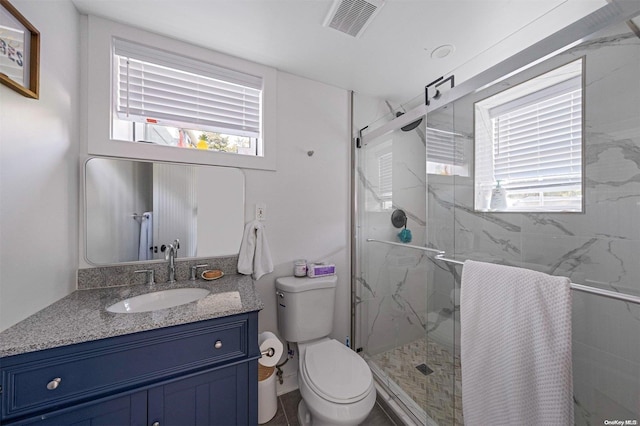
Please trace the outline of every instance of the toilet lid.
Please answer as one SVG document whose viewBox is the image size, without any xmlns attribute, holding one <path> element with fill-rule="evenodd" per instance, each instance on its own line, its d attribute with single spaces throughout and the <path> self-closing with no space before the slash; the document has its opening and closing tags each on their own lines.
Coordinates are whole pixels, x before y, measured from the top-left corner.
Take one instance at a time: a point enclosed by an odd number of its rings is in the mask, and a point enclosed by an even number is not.
<svg viewBox="0 0 640 426">
<path fill-rule="evenodd" d="M 314 345 L 307 348 L 303 365 L 309 384 L 319 395 L 328 400 L 340 403 L 347 403 L 359 400 L 366 394 L 372 384 L 372 374 L 366 362 L 354 352 L 337 341 L 331 339 Z"/>
</svg>

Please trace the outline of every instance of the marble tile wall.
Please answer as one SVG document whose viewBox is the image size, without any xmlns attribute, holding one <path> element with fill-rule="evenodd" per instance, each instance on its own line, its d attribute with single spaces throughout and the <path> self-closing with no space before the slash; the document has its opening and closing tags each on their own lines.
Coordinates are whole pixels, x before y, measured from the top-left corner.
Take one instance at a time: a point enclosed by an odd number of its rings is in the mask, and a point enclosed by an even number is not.
<svg viewBox="0 0 640 426">
<path fill-rule="evenodd" d="M 640 128 L 640 39 L 622 25 L 611 29 L 592 40 L 523 73 L 521 80 L 582 56 L 586 64 L 585 115 L 585 213 L 477 213 L 473 211 L 473 183 L 471 178 L 428 176 L 428 243 L 446 251 L 457 258 L 483 260 L 530 268 L 551 274 L 569 276 L 572 282 L 640 295 Z M 573 292 L 573 333 L 574 391 L 576 406 L 576 425 L 601 425 L 606 420 L 640 419 L 640 306 L 586 294 Z M 454 128 L 462 132 L 473 132 L 472 108 L 474 102 L 491 94 L 485 91 L 457 101 L 450 110 L 429 117 L 429 125 Z M 451 267 L 442 265 L 437 268 L 436 281 L 456 277 L 459 286 L 459 270 L 451 275 Z M 491 90 L 498 91 L 518 82 L 512 78 Z"/>
<path fill-rule="evenodd" d="M 369 354 L 378 353 L 424 336 L 426 325 L 428 291 L 426 283 L 429 259 L 423 252 L 407 248 L 364 242 L 368 238 L 399 242 L 397 235 L 400 230 L 392 226 L 390 218 L 394 209 L 403 209 L 408 216 L 407 227 L 412 233 L 411 245 L 425 245 L 426 165 L 424 161 L 424 140 L 420 138 L 417 132 L 403 132 L 399 131 L 373 142 L 362 150 L 357 172 L 360 198 L 360 204 L 364 207 L 360 213 L 360 244 L 367 244 L 366 249 L 361 251 L 360 265 L 356 275 L 360 285 L 358 293 L 360 307 L 359 316 L 361 333 L 359 343 Z M 380 155 L 392 152 L 392 209 L 381 209 L 378 161 Z"/>
</svg>

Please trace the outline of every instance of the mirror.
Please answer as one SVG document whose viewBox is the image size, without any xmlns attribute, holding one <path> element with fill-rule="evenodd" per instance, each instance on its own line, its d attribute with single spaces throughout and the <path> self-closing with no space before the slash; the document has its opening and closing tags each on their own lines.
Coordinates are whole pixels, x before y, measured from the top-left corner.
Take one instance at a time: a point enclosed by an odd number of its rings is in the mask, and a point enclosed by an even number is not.
<svg viewBox="0 0 640 426">
<path fill-rule="evenodd" d="M 170 244 L 176 239 L 180 240 L 179 257 L 208 257 L 238 254 L 244 227 L 244 175 L 240 169 L 223 167 L 190 165 L 103 158 L 90 158 L 85 164 L 85 257 L 90 264 L 101 265 L 164 259 L 163 246 Z"/>
</svg>

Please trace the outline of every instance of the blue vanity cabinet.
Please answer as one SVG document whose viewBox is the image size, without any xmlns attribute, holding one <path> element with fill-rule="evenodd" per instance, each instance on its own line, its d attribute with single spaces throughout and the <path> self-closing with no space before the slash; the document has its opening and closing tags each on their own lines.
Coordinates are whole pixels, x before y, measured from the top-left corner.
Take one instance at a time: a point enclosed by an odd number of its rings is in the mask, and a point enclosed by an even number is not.
<svg viewBox="0 0 640 426">
<path fill-rule="evenodd" d="M 257 419 L 251 419 L 250 410 L 246 403 L 249 392 L 247 385 L 250 376 L 257 380 L 257 369 L 250 368 L 249 364 L 245 363 L 200 374 L 161 386 L 150 389 L 148 401 L 149 425 L 172 426 L 194 425 L 221 426 L 257 424 Z"/>
<path fill-rule="evenodd" d="M 73 407 L 66 411 L 50 413 L 45 414 L 40 417 L 16 422 L 11 422 L 6 424 L 25 426 L 29 425 L 36 426 L 59 426 L 63 425 L 84 426 L 98 426 L 105 425 L 117 426 L 121 425 L 144 426 L 147 424 L 147 392 L 139 392 L 134 394 L 118 397 L 80 407 Z"/>
<path fill-rule="evenodd" d="M 257 360 L 260 356 L 257 341 L 257 311 L 237 315 L 152 330 L 68 346 L 23 354 L 0 359 L 0 368 L 2 375 L 2 407 L 0 423 L 8 425 L 37 424 L 46 425 L 85 424 L 140 425 L 257 424 Z"/>
</svg>

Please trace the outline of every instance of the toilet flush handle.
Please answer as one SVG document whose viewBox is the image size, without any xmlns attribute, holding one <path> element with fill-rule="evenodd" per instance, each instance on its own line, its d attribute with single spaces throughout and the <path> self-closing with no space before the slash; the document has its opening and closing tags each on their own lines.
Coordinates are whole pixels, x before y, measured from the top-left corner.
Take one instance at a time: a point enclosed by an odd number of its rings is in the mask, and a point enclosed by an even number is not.
<svg viewBox="0 0 640 426">
<path fill-rule="evenodd" d="M 280 297 L 280 298 L 284 298 L 284 293 L 277 291 L 276 290 L 276 295 Z"/>
</svg>

